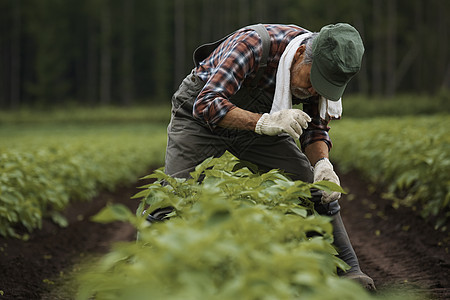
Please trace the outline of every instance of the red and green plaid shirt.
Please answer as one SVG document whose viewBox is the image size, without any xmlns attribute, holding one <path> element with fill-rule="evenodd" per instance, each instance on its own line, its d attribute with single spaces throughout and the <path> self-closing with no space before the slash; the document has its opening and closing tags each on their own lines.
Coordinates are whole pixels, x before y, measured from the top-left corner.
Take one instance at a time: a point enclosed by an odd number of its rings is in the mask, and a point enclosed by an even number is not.
<svg viewBox="0 0 450 300">
<path fill-rule="evenodd" d="M 236 93 L 245 82 L 250 82 L 256 75 L 262 55 L 262 41 L 256 31 L 248 28 L 242 28 L 231 35 L 218 46 L 207 58 L 200 62 L 195 72 L 206 84 L 198 96 L 194 105 L 193 116 L 214 128 L 226 114 L 237 106 L 227 100 Z M 267 66 L 257 86 L 273 94 L 275 89 L 277 67 L 282 54 L 290 41 L 296 37 L 309 31 L 295 25 L 265 24 L 271 40 L 271 45 L 267 61 Z M 327 133 L 329 129 L 322 119 L 321 126 L 317 127 L 313 121 L 302 137 L 302 148 L 315 141 L 324 140 L 331 149 L 331 142 Z M 317 114 L 319 109 L 313 109 Z M 314 111 L 304 111 L 310 114 Z M 314 119 L 314 115 L 309 115 Z"/>
</svg>

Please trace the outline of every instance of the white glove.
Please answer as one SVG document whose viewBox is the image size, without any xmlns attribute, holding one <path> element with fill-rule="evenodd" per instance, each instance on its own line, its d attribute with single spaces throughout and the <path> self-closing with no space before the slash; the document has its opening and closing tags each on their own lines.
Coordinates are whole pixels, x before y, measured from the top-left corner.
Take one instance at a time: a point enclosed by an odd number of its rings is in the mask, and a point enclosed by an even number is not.
<svg viewBox="0 0 450 300">
<path fill-rule="evenodd" d="M 338 176 L 334 171 L 333 165 L 331 163 L 328 158 L 323 158 L 316 163 L 314 167 L 314 182 L 316 182 L 324 180 L 332 182 L 340 186 L 340 181 Z M 341 197 L 341 193 L 337 192 L 333 192 L 330 194 L 323 191 L 322 199 L 322 203 L 326 204 L 339 199 Z"/>
<path fill-rule="evenodd" d="M 265 113 L 258 121 L 255 128 L 255 132 L 259 134 L 263 134 L 273 136 L 283 133 L 287 133 L 295 139 L 298 139 L 302 133 L 302 128 L 305 129 L 309 126 L 306 124 L 312 120 L 306 113 L 299 109 L 285 109 L 271 114 Z"/>
</svg>

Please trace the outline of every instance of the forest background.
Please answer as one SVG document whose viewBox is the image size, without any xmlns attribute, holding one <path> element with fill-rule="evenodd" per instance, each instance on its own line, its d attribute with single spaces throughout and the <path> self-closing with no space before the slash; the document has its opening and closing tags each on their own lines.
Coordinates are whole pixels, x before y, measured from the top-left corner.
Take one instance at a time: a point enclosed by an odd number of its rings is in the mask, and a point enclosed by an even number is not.
<svg viewBox="0 0 450 300">
<path fill-rule="evenodd" d="M 182 79 L 193 68 L 192 53 L 199 44 L 216 40 L 243 26 L 258 23 L 273 23 L 296 24 L 312 31 L 319 31 L 323 25 L 341 22 L 350 23 L 358 29 L 364 41 L 366 50 L 361 71 L 347 88 L 347 93 L 358 94 L 377 99 L 389 98 L 402 93 L 430 96 L 448 94 L 450 89 L 450 1 L 442 0 L 276 0 L 67 0 L 0 0 L 0 109 L 17 109 L 21 107 L 42 108 L 75 104 L 85 106 L 169 103 L 171 95 Z"/>
</svg>

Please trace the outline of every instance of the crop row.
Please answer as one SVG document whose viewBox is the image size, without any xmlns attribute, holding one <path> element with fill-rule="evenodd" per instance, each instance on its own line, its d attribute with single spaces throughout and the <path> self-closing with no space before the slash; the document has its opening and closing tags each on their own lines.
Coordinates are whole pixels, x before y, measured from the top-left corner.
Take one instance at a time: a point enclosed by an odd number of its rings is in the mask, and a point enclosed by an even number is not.
<svg viewBox="0 0 450 300">
<path fill-rule="evenodd" d="M 342 120 L 334 123 L 331 134 L 334 142 L 332 157 L 339 165 L 342 170 L 357 169 L 374 183 L 384 185 L 388 191 L 383 196 L 392 199 L 395 205 L 405 205 L 418 209 L 424 218 L 436 218 L 438 228 L 450 218 L 450 137 L 447 132 L 450 127 L 450 118 L 447 114 L 442 116 L 390 118 L 358 119 Z"/>
<path fill-rule="evenodd" d="M 149 123 L 154 123 L 167 124 L 170 119 L 170 105 L 157 105 L 139 106 L 123 107 L 105 106 L 93 108 L 91 107 L 75 106 L 71 108 L 59 108 L 47 109 L 25 108 L 15 111 L 0 111 L 0 125 L 7 124 L 53 124 L 57 123 L 62 124 L 78 124 L 82 123 L 99 124 Z"/>
<path fill-rule="evenodd" d="M 90 299 L 94 297 L 104 299 L 358 299 L 373 299 L 360 286 L 353 282 L 336 276 L 336 269 L 347 267 L 336 255 L 333 245 L 332 228 L 329 218 L 315 213 L 309 200 L 311 188 L 340 190 L 338 186 L 329 183 L 309 184 L 299 181 L 292 181 L 276 170 L 261 174 L 253 174 L 231 154 L 227 153 L 220 158 L 208 159 L 197 167 L 190 179 L 174 179 L 165 175 L 161 169 L 146 177 L 157 181 L 147 185 L 134 197 L 143 199 L 136 215 L 121 205 L 110 205 L 93 218 L 99 222 L 128 221 L 136 226 L 139 232 L 138 241 L 117 244 L 95 264 L 91 262 L 78 276 L 78 299 Z M 168 221 L 150 224 L 145 221 L 146 214 L 155 209 L 169 206 L 175 208 Z"/>
<path fill-rule="evenodd" d="M 62 226 L 67 222 L 60 213 L 71 201 L 89 200 L 101 189 L 112 189 L 117 185 L 136 182 L 137 178 L 146 172 L 150 166 L 157 167 L 163 165 L 165 136 L 163 128 L 148 126 L 126 126 L 115 128 L 109 125 L 108 128 L 81 127 L 61 128 L 11 128 L 3 133 L 0 145 L 0 235 L 27 238 L 27 233 L 41 226 L 43 218 L 49 217 Z M 148 131 L 155 133 L 151 137 L 144 133 Z M 26 231 L 17 228 L 25 227 Z"/>
</svg>

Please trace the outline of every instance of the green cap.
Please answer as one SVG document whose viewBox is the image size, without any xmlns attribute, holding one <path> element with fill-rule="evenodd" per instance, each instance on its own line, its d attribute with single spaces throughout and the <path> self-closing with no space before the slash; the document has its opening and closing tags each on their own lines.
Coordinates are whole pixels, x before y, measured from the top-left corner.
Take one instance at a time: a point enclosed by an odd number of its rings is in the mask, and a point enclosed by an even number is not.
<svg viewBox="0 0 450 300">
<path fill-rule="evenodd" d="M 341 23 L 324 26 L 321 30 L 318 35 L 314 40 L 312 45 L 313 57 L 310 80 L 313 87 L 320 95 L 330 100 L 336 101 L 340 99 L 349 81 L 360 69 L 364 50 L 364 46 L 361 38 L 357 30 L 349 24 Z"/>
</svg>

